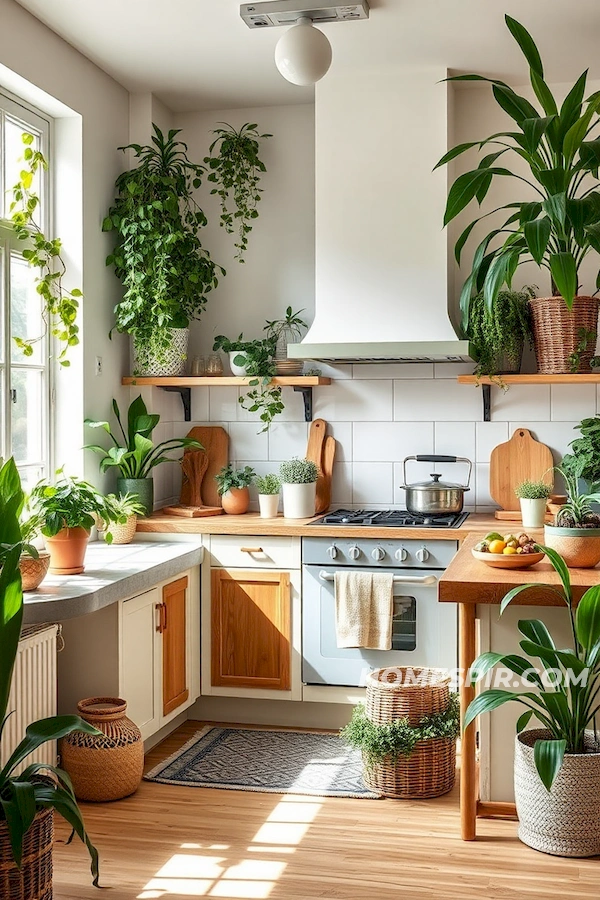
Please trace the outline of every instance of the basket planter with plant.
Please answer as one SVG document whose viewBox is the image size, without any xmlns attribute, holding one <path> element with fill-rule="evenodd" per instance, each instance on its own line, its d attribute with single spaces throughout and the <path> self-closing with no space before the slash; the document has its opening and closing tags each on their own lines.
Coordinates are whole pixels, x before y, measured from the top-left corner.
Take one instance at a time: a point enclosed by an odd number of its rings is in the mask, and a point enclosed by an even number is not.
<svg viewBox="0 0 600 900">
<path fill-rule="evenodd" d="M 520 502 L 523 528 L 540 528 L 544 525 L 548 499 L 554 487 L 543 480 L 525 480 L 515 487 L 515 493 Z"/>
<path fill-rule="evenodd" d="M 593 133 L 599 122 L 600 92 L 595 92 L 585 99 L 587 71 L 581 75 L 560 106 L 545 81 L 541 56 L 529 32 L 518 22 L 506 14 L 505 21 L 528 63 L 532 88 L 539 105 L 534 105 L 501 81 L 474 74 L 453 76 L 448 80 L 489 82 L 497 104 L 513 120 L 515 128 L 478 141 L 463 143 L 451 149 L 437 164 L 444 165 L 475 146 L 479 150 L 489 146 L 492 151 L 483 156 L 477 168 L 460 175 L 450 187 L 444 220 L 447 225 L 474 200 L 482 204 L 492 184 L 508 176 L 528 185 L 526 195 L 479 217 L 461 232 L 454 251 L 459 265 L 463 249 L 478 221 L 494 213 L 502 219 L 480 242 L 475 251 L 470 272 L 463 287 L 460 300 L 465 330 L 468 326 L 471 296 L 483 289 L 485 306 L 491 310 L 504 284 L 510 287 L 519 263 L 531 260 L 549 273 L 553 296 L 530 300 L 538 368 L 543 373 L 589 372 L 598 325 L 598 298 L 579 295 L 579 271 L 586 256 L 600 252 L 600 195 L 597 176 L 600 160 L 600 146 Z M 518 164 L 513 171 L 508 163 L 516 155 Z"/>
<path fill-rule="evenodd" d="M 535 296 L 533 288 L 525 288 L 522 292 L 504 290 L 499 292 L 491 308 L 487 310 L 481 290 L 470 300 L 466 336 L 471 343 L 473 355 L 477 362 L 475 374 L 479 376 L 494 376 L 520 372 L 524 345 L 533 345 L 533 340 L 529 300 Z"/>
<path fill-rule="evenodd" d="M 132 541 L 136 531 L 137 518 L 146 513 L 136 494 L 127 493 L 123 495 L 107 494 L 104 499 L 105 517 L 99 530 L 108 544 L 126 544 Z"/>
<path fill-rule="evenodd" d="M 267 333 L 267 337 L 275 340 L 275 349 L 274 358 L 276 374 L 289 376 L 302 374 L 305 363 L 301 360 L 288 358 L 288 343 L 297 343 L 308 326 L 301 316 L 303 309 L 293 312 L 292 307 L 288 306 L 282 319 L 267 321 L 264 329 Z"/>
<path fill-rule="evenodd" d="M 61 769 L 46 763 L 23 763 L 31 753 L 48 741 L 58 740 L 76 730 L 92 735 L 98 734 L 97 730 L 77 716 L 70 715 L 42 719 L 28 725 L 23 740 L 10 754 L 0 773 L 0 896 L 12 900 L 48 900 L 52 895 L 52 874 L 53 810 L 60 814 L 86 846 L 90 855 L 93 883 L 98 886 L 98 855 L 87 834 L 68 776 Z M 23 619 L 23 597 L 19 569 L 22 541 L 19 523 L 19 511 L 23 506 L 23 494 L 16 466 L 12 458 L 0 468 L 0 648 L 0 743 L 8 733 L 3 727 L 10 712 L 8 707 L 11 684 Z"/>
<path fill-rule="evenodd" d="M 281 486 L 281 481 L 277 475 L 272 473 L 264 476 L 256 476 L 255 481 L 255 485 L 257 489 L 260 514 L 261 518 L 274 518 L 277 516 Z"/>
<path fill-rule="evenodd" d="M 34 542 L 40 541 L 41 536 L 41 530 L 43 523 L 43 519 L 38 513 L 31 509 L 29 502 L 25 499 L 19 514 L 22 548 L 19 563 L 23 591 L 35 591 L 47 575 L 50 563 L 50 555 L 48 551 L 39 549 Z"/>
<path fill-rule="evenodd" d="M 600 493 L 585 493 L 580 488 L 581 468 L 569 471 L 558 466 L 557 471 L 563 476 L 569 500 L 558 511 L 553 525 L 545 524 L 544 537 L 545 543 L 559 553 L 569 567 L 592 568 L 600 562 L 600 515 L 592 509 L 592 503 L 600 503 Z"/>
<path fill-rule="evenodd" d="M 134 375 L 183 375 L 187 353 L 187 334 L 190 321 L 199 319 L 207 301 L 206 295 L 217 286 L 219 276 L 226 273 L 212 259 L 200 240 L 200 233 L 207 223 L 206 216 L 194 198 L 194 192 L 200 185 L 205 169 L 188 158 L 186 144 L 176 139 L 179 130 L 170 130 L 166 136 L 153 124 L 152 145 L 131 144 L 121 150 L 133 150 L 138 165 L 118 176 L 116 184 L 118 194 L 103 223 L 103 230 L 116 232 L 116 247 L 106 260 L 124 285 L 124 296 L 115 308 L 115 329 L 133 336 Z"/>
<path fill-rule="evenodd" d="M 84 570 L 84 559 L 92 527 L 96 524 L 97 518 L 104 519 L 106 515 L 103 498 L 92 485 L 84 481 L 67 476 L 59 469 L 57 482 L 53 484 L 41 481 L 31 491 L 31 504 L 42 522 L 41 531 L 50 553 L 50 570 L 51 574 L 68 575 L 82 574 Z"/>
<path fill-rule="evenodd" d="M 249 487 L 255 476 L 255 471 L 247 465 L 242 469 L 236 469 L 231 465 L 222 468 L 220 472 L 215 476 L 218 492 L 221 496 L 223 509 L 225 513 L 232 515 L 241 515 L 247 512 L 250 500 Z"/>
<path fill-rule="evenodd" d="M 233 375 L 243 375 L 250 378 L 248 391 L 239 397 L 239 404 L 249 412 L 258 413 L 262 426 L 259 433 L 268 431 L 275 416 L 279 415 L 284 409 L 281 386 L 274 384 L 272 380 L 276 373 L 276 368 L 274 360 L 276 340 L 274 336 L 254 341 L 244 341 L 242 333 L 234 343 L 221 334 L 215 338 L 213 351 L 223 350 L 229 354 L 231 367 Z"/>
<path fill-rule="evenodd" d="M 184 449 L 204 449 L 200 443 L 191 437 L 173 438 L 155 445 L 151 438 L 153 431 L 160 421 L 159 414 L 149 414 L 140 394 L 128 407 L 126 430 L 121 418 L 120 410 L 116 400 L 112 400 L 112 409 L 121 435 L 114 436 L 109 421 L 96 421 L 85 418 L 85 424 L 92 428 L 102 428 L 109 436 L 113 444 L 108 450 L 98 445 L 86 445 L 84 449 L 89 449 L 101 455 L 100 469 L 103 473 L 115 467 L 118 471 L 117 490 L 121 495 L 132 494 L 136 496 L 142 507 L 142 514 L 148 516 L 152 514 L 154 502 L 154 486 L 151 474 L 155 467 L 164 462 L 177 462 L 168 454 Z"/>
<path fill-rule="evenodd" d="M 279 476 L 282 484 L 284 518 L 309 518 L 315 515 L 316 489 L 316 484 L 319 474 L 319 469 L 312 460 L 295 457 L 280 464 Z"/>
<path fill-rule="evenodd" d="M 522 655 L 488 652 L 481 654 L 471 667 L 472 683 L 480 681 L 497 665 L 519 678 L 524 689 L 516 691 L 492 688 L 483 691 L 470 703 L 462 727 L 467 727 L 479 715 L 493 710 L 508 702 L 517 702 L 525 708 L 517 723 L 515 758 L 515 797 L 519 822 L 519 838 L 534 849 L 554 855 L 582 857 L 600 854 L 600 815 L 598 809 L 598 785 L 600 781 L 600 747 L 595 737 L 595 720 L 599 710 L 600 674 L 600 585 L 588 589 L 575 607 L 568 568 L 561 556 L 550 547 L 540 547 L 560 577 L 561 588 L 537 584 L 520 585 L 508 592 L 501 602 L 501 614 L 516 596 L 524 600 L 523 593 L 544 588 L 557 594 L 567 608 L 573 639 L 573 647 L 558 649 L 545 624 L 541 620 L 521 619 L 518 625 Z M 525 730 L 533 716 L 542 728 Z"/>
</svg>

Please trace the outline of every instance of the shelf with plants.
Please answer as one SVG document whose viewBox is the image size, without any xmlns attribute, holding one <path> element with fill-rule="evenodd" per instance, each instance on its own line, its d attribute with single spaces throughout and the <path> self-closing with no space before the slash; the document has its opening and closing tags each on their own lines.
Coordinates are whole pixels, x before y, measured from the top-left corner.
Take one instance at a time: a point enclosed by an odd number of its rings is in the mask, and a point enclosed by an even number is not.
<svg viewBox="0 0 600 900">
<path fill-rule="evenodd" d="M 586 372 L 574 374 L 548 374 L 540 373 L 495 375 L 497 376 L 460 375 L 456 378 L 460 384 L 468 384 L 481 386 L 483 395 L 483 421 L 490 421 L 491 411 L 491 385 L 506 389 L 512 385 L 527 384 L 574 384 L 595 383 L 600 384 L 600 372 Z"/>
</svg>

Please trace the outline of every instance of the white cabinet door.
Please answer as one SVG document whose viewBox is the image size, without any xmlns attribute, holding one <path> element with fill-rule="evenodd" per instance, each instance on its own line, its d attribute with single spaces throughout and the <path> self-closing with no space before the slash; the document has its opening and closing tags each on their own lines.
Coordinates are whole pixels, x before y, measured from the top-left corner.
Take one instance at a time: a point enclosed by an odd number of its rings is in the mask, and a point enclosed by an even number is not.
<svg viewBox="0 0 600 900">
<path fill-rule="evenodd" d="M 157 639 L 157 628 L 160 613 L 161 593 L 157 587 L 143 594 L 124 601 L 121 605 L 121 636 L 120 657 L 121 661 L 120 674 L 121 696 L 127 700 L 128 705 L 127 714 L 139 727 L 145 739 L 157 731 L 161 725 L 162 711 L 161 707 L 162 689 L 160 643 Z"/>
</svg>

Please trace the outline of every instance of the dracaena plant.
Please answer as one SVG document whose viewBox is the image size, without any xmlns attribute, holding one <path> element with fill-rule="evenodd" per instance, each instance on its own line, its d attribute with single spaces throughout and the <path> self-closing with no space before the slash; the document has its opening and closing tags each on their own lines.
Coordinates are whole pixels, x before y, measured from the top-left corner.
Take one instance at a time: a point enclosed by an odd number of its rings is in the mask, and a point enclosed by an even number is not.
<svg viewBox="0 0 600 900">
<path fill-rule="evenodd" d="M 93 884 L 98 886 L 98 855 L 87 834 L 75 797 L 69 775 L 59 768 L 45 763 L 31 763 L 18 775 L 16 770 L 29 755 L 46 742 L 58 740 L 74 731 L 81 731 L 91 735 L 101 733 L 76 715 L 45 718 L 27 726 L 24 738 L 8 757 L 6 764 L 0 771 L 0 821 L 7 826 L 14 863 L 20 868 L 22 863 L 24 836 L 32 824 L 36 813 L 44 809 L 53 809 L 63 817 L 86 846 L 90 855 Z M 0 743 L 1 747 L 3 727 L 9 714 L 9 694 L 23 618 L 23 601 L 19 560 L 23 544 L 19 523 L 19 515 L 24 503 L 24 497 L 14 460 L 10 459 L 0 469 Z"/>
<path fill-rule="evenodd" d="M 575 609 L 569 571 L 562 557 L 555 550 L 538 545 L 535 549 L 544 552 L 559 576 L 562 587 L 529 583 L 515 587 L 504 596 L 500 608 L 501 614 L 514 598 L 526 592 L 542 588 L 557 595 L 567 608 L 573 639 L 573 648 L 558 649 L 544 622 L 534 619 L 521 619 L 517 626 L 523 638 L 519 643 L 524 655 L 487 652 L 480 655 L 472 665 L 470 675 L 472 683 L 477 683 L 496 665 L 502 666 L 524 680 L 527 685 L 536 689 L 516 692 L 494 688 L 482 691 L 469 705 L 464 720 L 465 728 L 480 714 L 492 711 L 508 702 L 515 702 L 527 708 L 517 721 L 517 732 L 522 731 L 534 716 L 549 733 L 548 739 L 537 739 L 534 748 L 535 766 L 546 789 L 550 789 L 563 763 L 565 754 L 586 752 L 586 730 L 595 724 L 596 716 L 600 709 L 600 585 L 588 588 Z M 535 667 L 540 666 L 544 671 L 541 675 Z"/>
<path fill-rule="evenodd" d="M 117 402 L 113 398 L 112 405 L 113 411 L 120 433 L 115 436 L 108 421 L 97 421 L 86 418 L 84 422 L 90 428 L 101 428 L 108 434 L 113 444 L 108 450 L 98 445 L 86 445 L 84 449 L 91 450 L 101 455 L 100 468 L 103 473 L 113 467 L 117 467 L 122 478 L 143 479 L 149 477 L 152 469 L 163 462 L 177 462 L 167 454 L 173 451 L 187 448 L 196 449 L 204 449 L 200 443 L 191 437 L 173 438 L 154 445 L 151 436 L 160 419 L 159 414 L 149 414 L 140 394 L 130 405 L 127 414 L 127 430 L 125 430 Z"/>
<path fill-rule="evenodd" d="M 442 157 L 436 167 L 447 163 L 472 148 L 492 150 L 482 157 L 477 167 L 459 176 L 450 188 L 443 224 L 448 224 L 475 199 L 481 206 L 494 180 L 508 177 L 528 186 L 525 200 L 518 199 L 488 212 L 473 221 L 462 231 L 455 245 L 455 258 L 460 265 L 462 251 L 476 224 L 486 217 L 504 212 L 507 217 L 484 237 L 475 250 L 471 271 L 462 289 L 460 301 L 464 329 L 467 325 L 471 295 L 482 289 L 487 307 L 492 306 L 503 284 L 510 286 L 518 264 L 528 260 L 549 271 L 553 293 L 562 296 L 568 308 L 572 307 L 578 288 L 578 273 L 584 259 L 591 251 L 600 252 L 600 193 L 597 189 L 600 160 L 600 117 L 600 91 L 586 97 L 587 71 L 581 75 L 560 105 L 545 81 L 542 60 L 533 38 L 519 22 L 507 15 L 506 23 L 528 63 L 531 83 L 538 105 L 534 105 L 504 82 L 474 74 L 452 76 L 449 81 L 481 81 L 491 83 L 494 99 L 515 123 L 515 129 L 496 133 L 482 140 L 459 144 Z M 508 168 L 508 160 L 519 157 L 516 172 Z M 524 160 L 529 169 L 527 176 L 520 174 Z M 600 289 L 600 271 L 596 283 Z"/>
<path fill-rule="evenodd" d="M 568 496 L 568 502 L 561 506 L 556 516 L 556 526 L 572 528 L 600 528 L 600 516 L 593 511 L 592 503 L 600 503 L 600 492 L 588 492 L 580 489 L 580 481 L 582 470 L 582 464 L 569 471 L 561 466 L 555 468 L 563 476 Z"/>
</svg>

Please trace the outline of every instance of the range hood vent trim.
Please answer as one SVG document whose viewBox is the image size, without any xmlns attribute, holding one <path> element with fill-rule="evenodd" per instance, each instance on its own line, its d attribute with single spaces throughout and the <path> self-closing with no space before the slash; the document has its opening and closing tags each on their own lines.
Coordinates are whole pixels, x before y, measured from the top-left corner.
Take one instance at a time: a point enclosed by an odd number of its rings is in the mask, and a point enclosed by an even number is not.
<svg viewBox="0 0 600 900">
<path fill-rule="evenodd" d="M 472 348 L 468 341 L 456 340 L 452 341 L 406 342 L 300 343 L 287 344 L 288 357 L 293 359 L 312 360 L 333 364 L 399 363 L 404 364 L 435 362 L 466 363 L 473 362 Z"/>
</svg>

